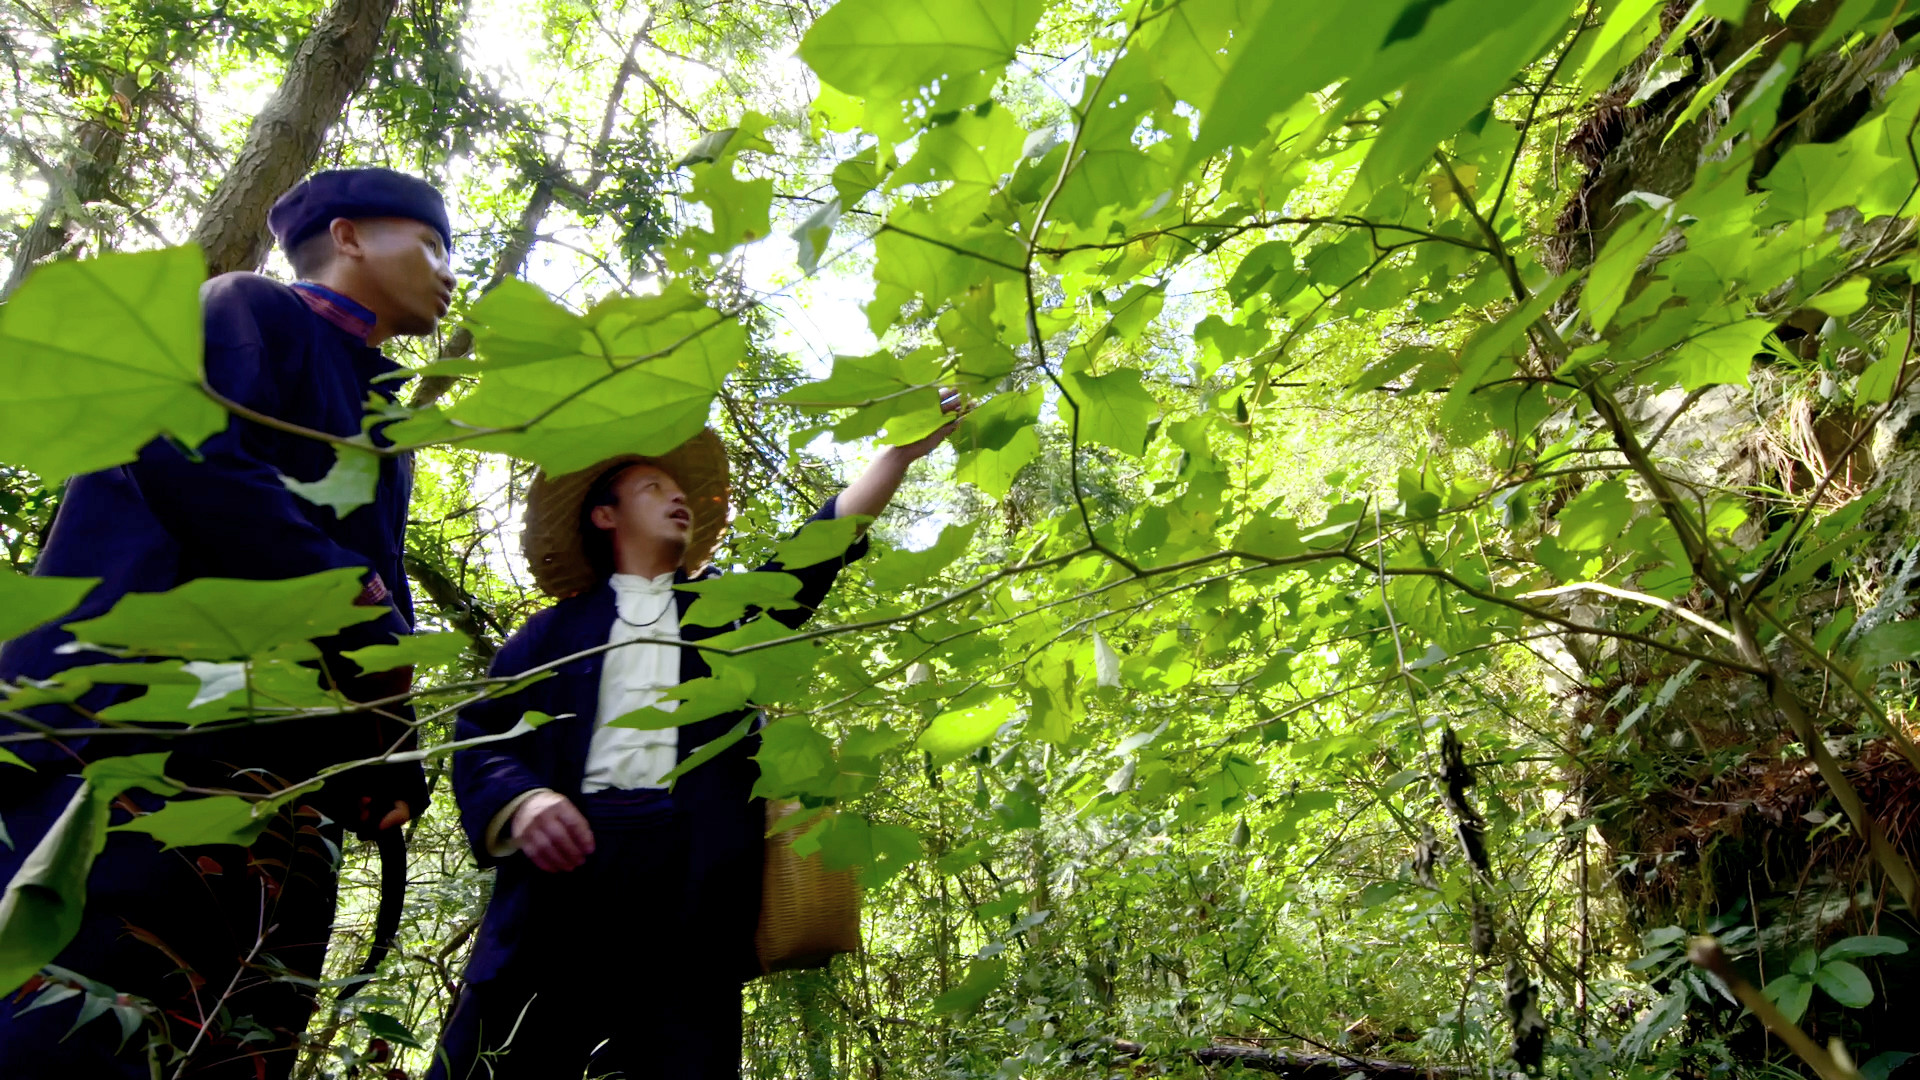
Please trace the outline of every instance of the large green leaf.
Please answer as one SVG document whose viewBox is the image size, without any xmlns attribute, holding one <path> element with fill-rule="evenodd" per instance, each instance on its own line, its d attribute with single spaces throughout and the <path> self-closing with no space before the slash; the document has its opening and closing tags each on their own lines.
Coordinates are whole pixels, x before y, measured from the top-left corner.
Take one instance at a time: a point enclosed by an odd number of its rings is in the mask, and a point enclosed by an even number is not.
<svg viewBox="0 0 1920 1080">
<path fill-rule="evenodd" d="M 1874 996 L 1872 983 L 1859 967 L 1846 960 L 1831 960 L 1820 965 L 1813 974 L 1814 983 L 1836 1001 L 1847 1008 L 1862 1008 L 1872 1003 Z"/>
<path fill-rule="evenodd" d="M 1007 980 L 1007 963 L 1003 957 L 996 956 L 989 959 L 973 961 L 961 982 L 934 998 L 929 1007 L 936 1013 L 966 1013 L 977 1009 L 986 997 Z"/>
<path fill-rule="evenodd" d="M 347 627 L 382 617 L 387 607 L 355 605 L 354 600 L 362 591 L 363 570 L 344 568 L 278 581 L 200 578 L 163 593 L 127 595 L 105 615 L 67 625 L 80 641 L 128 650 L 135 654 L 201 660 L 242 659 L 337 633 Z"/>
<path fill-rule="evenodd" d="M 198 289 L 205 276 L 204 258 L 196 245 L 52 263 L 34 271 L 0 312 L 0 461 L 23 466 L 51 480 L 132 460 L 143 445 L 164 433 L 192 446 L 225 427 L 227 414 L 202 393 L 202 333 Z"/>
<path fill-rule="evenodd" d="M 890 216 L 887 227 L 875 237 L 874 299 L 868 306 L 869 327 L 878 335 L 900 318 L 902 306 L 918 298 L 929 312 L 957 299 L 976 285 L 1014 278 L 1025 264 L 1019 238 L 999 229 L 956 229 L 949 219 L 931 213 L 907 211 Z"/>
<path fill-rule="evenodd" d="M 932 576 L 950 564 L 964 552 L 977 528 L 978 522 L 964 525 L 957 524 L 945 526 L 935 543 L 922 551 L 892 550 L 868 565 L 868 573 L 876 587 L 887 593 L 898 593 L 906 589 L 927 584 Z"/>
<path fill-rule="evenodd" d="M 773 559 L 784 569 L 800 569 L 845 556 L 872 519 L 864 514 L 807 522 L 797 533 L 776 546 Z"/>
<path fill-rule="evenodd" d="M 987 744 L 1011 715 L 1015 702 L 1009 698 L 999 698 L 983 705 L 944 713 L 935 718 L 914 744 L 915 749 L 928 753 L 934 765 L 939 766 L 955 760 Z"/>
<path fill-rule="evenodd" d="M 373 502 L 379 480 L 380 458 L 372 452 L 342 445 L 335 447 L 335 462 L 326 474 L 317 481 L 300 481 L 283 475 L 279 478 L 286 488 L 310 503 L 332 509 L 338 517 L 344 518 L 359 508 Z"/>
<path fill-rule="evenodd" d="M 1159 411 L 1159 404 L 1141 384 L 1140 371 L 1129 367 L 1112 371 L 1105 375 L 1070 374 L 1061 376 L 1061 382 L 1078 416 L 1078 436 L 1081 441 L 1100 443 L 1137 457 L 1144 451 L 1151 421 Z"/>
<path fill-rule="evenodd" d="M 1907 943 L 1897 938 L 1880 935 L 1860 935 L 1844 938 L 1824 948 L 1819 955 L 1821 962 L 1877 955 L 1900 955 L 1909 951 Z"/>
<path fill-rule="evenodd" d="M 545 332 L 577 346 L 574 350 L 533 361 L 518 353 L 510 364 L 485 366 L 474 389 L 448 410 L 432 410 L 388 428 L 390 437 L 402 442 L 457 441 L 530 459 L 553 473 L 570 472 L 620 453 L 661 454 L 673 449 L 705 426 L 712 401 L 726 377 L 746 355 L 746 332 L 739 320 L 709 307 L 680 284 L 656 296 L 612 298 L 597 305 L 577 322 L 578 333 L 562 330 L 552 311 L 528 301 L 493 311 L 492 332 L 523 340 Z"/>
<path fill-rule="evenodd" d="M 832 740 L 816 730 L 802 717 L 794 717 L 767 725 L 761 732 L 761 746 L 755 756 L 760 768 L 760 775 L 753 790 L 756 796 L 777 796 L 812 793 L 830 783 L 836 773 Z"/>
<path fill-rule="evenodd" d="M 856 96 L 900 95 L 948 74 L 976 72 L 1002 66 L 1013 60 L 1017 47 L 1033 32 L 1044 6 L 1041 0 L 840 0 L 815 21 L 800 44 L 799 55 L 824 82 Z"/>
<path fill-rule="evenodd" d="M 73 609 L 91 590 L 99 579 L 36 577 L 18 574 L 9 567 L 0 566 L 0 641 L 16 637 Z"/>
<path fill-rule="evenodd" d="M 727 625 L 742 617 L 749 608 L 776 609 L 796 606 L 793 598 L 801 586 L 800 579 L 789 574 L 773 572 L 722 574 L 716 578 L 674 586 L 678 590 L 695 593 L 698 597 L 681 620 L 684 625 L 709 627 Z"/>
<path fill-rule="evenodd" d="M 1400 102 L 1386 117 L 1355 183 L 1352 197 L 1356 206 L 1370 199 L 1375 186 L 1394 182 L 1404 172 L 1427 159 L 1436 144 L 1451 137 L 1514 78 L 1514 74 L 1568 27 L 1568 17 L 1578 5 L 1574 0 L 1482 0 L 1476 3 L 1443 4 L 1417 38 L 1384 49 L 1380 65 L 1391 65 L 1391 53 L 1404 51 L 1413 70 Z M 1357 77 L 1342 95 L 1350 109 L 1377 96 L 1393 76 Z"/>
<path fill-rule="evenodd" d="M 272 822 L 271 814 L 256 813 L 262 803 L 230 795 L 168 800 L 158 811 L 138 816 L 122 824 L 110 827 L 108 831 L 128 831 L 150 834 L 160 841 L 163 849 L 204 844 L 250 845 Z"/>
</svg>

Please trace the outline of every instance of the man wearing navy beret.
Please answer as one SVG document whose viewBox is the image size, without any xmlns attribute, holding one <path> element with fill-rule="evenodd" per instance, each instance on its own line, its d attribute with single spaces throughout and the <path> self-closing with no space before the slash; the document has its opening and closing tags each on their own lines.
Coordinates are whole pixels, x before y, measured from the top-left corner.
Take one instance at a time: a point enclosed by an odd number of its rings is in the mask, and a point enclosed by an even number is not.
<svg viewBox="0 0 1920 1080">
<path fill-rule="evenodd" d="M 419 765 L 409 764 L 354 768 L 329 781 L 319 797 L 287 807 L 255 845 L 162 849 L 149 834 L 113 831 L 90 876 L 82 927 L 50 971 L 0 1003 L 0 1069 L 10 1080 L 174 1074 L 185 1051 L 185 1076 L 285 1077 L 311 1011 L 333 915 L 338 844 L 347 829 L 365 837 L 396 828 L 423 809 L 428 792 Z M 329 444 L 238 417 L 192 453 L 157 439 L 132 463 L 71 479 L 35 573 L 102 580 L 68 622 L 101 614 L 127 593 L 163 591 L 199 577 L 282 579 L 343 567 L 363 572 L 360 602 L 384 609 L 380 618 L 318 643 L 337 689 L 362 702 L 407 691 L 409 672 L 358 675 L 338 654 L 411 632 L 413 619 L 402 554 L 412 467 L 402 456 L 382 456 L 374 501 L 346 513 L 304 501 L 284 481 L 318 481 L 334 462 Z M 291 286 L 245 271 L 213 277 L 202 289 L 206 378 L 215 391 L 254 414 L 345 437 L 362 433 L 368 399 L 392 399 L 399 367 L 377 348 L 387 337 L 429 334 L 446 312 L 455 282 L 449 266 L 450 228 L 442 195 L 422 180 L 381 168 L 320 172 L 283 195 L 268 220 L 299 280 Z M 120 753 L 169 750 L 168 775 L 197 788 L 257 789 L 302 781 L 328 765 L 378 755 L 411 739 L 407 714 L 389 711 L 131 745 L 132 740 L 73 738 L 16 744 L 34 771 L 10 768 L 0 787 L 0 814 L 12 843 L 0 848 L 0 873 L 9 882 L 76 791 L 84 764 Z M 45 679 L 73 666 L 111 660 L 92 651 L 63 650 L 73 635 L 50 623 L 0 648 L 0 680 Z M 35 718 L 70 730 L 138 694 L 139 687 L 98 686 L 72 708 L 47 707 Z M 87 1002 L 99 994 L 62 994 L 83 979 L 116 992 L 145 1018 L 133 1033 Z"/>
</svg>

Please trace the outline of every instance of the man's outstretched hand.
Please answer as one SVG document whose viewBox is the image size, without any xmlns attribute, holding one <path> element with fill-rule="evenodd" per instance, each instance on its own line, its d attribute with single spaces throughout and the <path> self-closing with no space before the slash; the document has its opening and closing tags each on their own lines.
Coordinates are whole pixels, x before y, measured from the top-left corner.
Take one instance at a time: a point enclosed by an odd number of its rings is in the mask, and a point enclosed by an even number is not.
<svg viewBox="0 0 1920 1080">
<path fill-rule="evenodd" d="M 891 448 L 909 461 L 917 460 L 927 455 L 953 432 L 969 407 L 965 398 L 956 390 L 944 389 L 940 392 L 942 413 L 954 414 L 952 419 L 928 435 L 916 441 Z"/>
<path fill-rule="evenodd" d="M 967 402 L 957 391 L 943 390 L 941 403 L 943 412 L 955 414 L 954 418 L 926 436 L 913 442 L 883 448 L 865 472 L 838 495 L 836 502 L 836 517 L 862 516 L 878 517 L 892 499 L 911 464 L 929 453 L 952 433 L 967 409 Z"/>
<path fill-rule="evenodd" d="M 531 796 L 515 810 L 511 824 L 511 835 L 536 867 L 547 872 L 569 871 L 581 865 L 594 850 L 594 838 L 588 821 L 570 799 L 555 791 L 541 791 Z"/>
</svg>

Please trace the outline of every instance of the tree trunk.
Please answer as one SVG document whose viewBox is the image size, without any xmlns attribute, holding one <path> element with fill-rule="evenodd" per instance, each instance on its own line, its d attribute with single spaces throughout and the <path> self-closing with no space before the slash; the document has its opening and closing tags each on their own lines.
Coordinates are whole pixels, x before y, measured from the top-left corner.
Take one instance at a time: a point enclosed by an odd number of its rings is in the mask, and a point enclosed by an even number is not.
<svg viewBox="0 0 1920 1080">
<path fill-rule="evenodd" d="M 63 175 L 49 178 L 50 188 L 46 199 L 15 252 L 7 280 L 0 290 L 0 301 L 11 295 L 35 263 L 64 249 L 68 243 L 67 231 L 71 223 L 68 207 L 100 201 L 109 194 L 109 183 L 114 175 L 130 124 L 116 124 L 99 116 L 83 122 Z M 138 107 L 130 102 L 129 109 Z"/>
<path fill-rule="evenodd" d="M 1677 924 L 1693 931 L 1745 903 L 1744 920 L 1765 934 L 1764 969 L 1779 973 L 1797 951 L 1846 933 L 1876 933 L 1876 903 L 1858 904 L 1856 885 L 1870 879 L 1869 841 L 1837 829 L 1823 836 L 1815 828 L 1842 790 L 1855 790 L 1884 846 L 1920 855 L 1913 822 L 1920 779 L 1885 740 L 1862 742 L 1840 755 L 1797 731 L 1779 696 L 1819 701 L 1826 677 L 1803 655 L 1782 647 L 1768 653 L 1782 677 L 1777 685 L 1689 669 L 1673 657 L 1642 655 L 1588 638 L 1560 641 L 1571 677 L 1555 688 L 1570 732 L 1613 731 L 1625 710 L 1608 704 L 1615 690 L 1632 686 L 1664 688 L 1664 704 L 1634 726 L 1635 756 L 1584 760 L 1575 785 L 1619 871 L 1612 875 L 1634 932 Z M 1625 214 L 1617 206 L 1628 191 L 1677 197 L 1687 190 L 1722 121 L 1789 44 L 1809 45 L 1833 16 L 1834 6 L 1807 4 L 1782 21 L 1752 17 L 1744 25 L 1710 21 L 1684 41 L 1693 73 L 1631 108 L 1625 106 L 1654 52 L 1598 100 L 1599 108 L 1566 141 L 1564 151 L 1587 169 L 1566 205 L 1547 251 L 1555 272 L 1588 265 Z M 1799 491 L 1791 462 L 1758 451 L 1766 423 L 1781 424 L 1798 373 L 1763 362 L 1754 366 L 1751 390 L 1717 388 L 1680 400 L 1677 393 L 1625 403 L 1649 430 L 1661 429 L 1663 469 L 1693 482 Z M 1881 496 L 1858 528 L 1868 538 L 1852 572 L 1883 579 L 1912 540 L 1920 495 L 1920 391 L 1910 390 L 1886 418 L 1850 478 Z M 1789 86 L 1781 136 L 1752 166 L 1756 182 L 1791 145 L 1839 140 L 1877 104 L 1885 86 L 1863 74 L 1903 43 L 1889 36 L 1853 51 L 1821 54 L 1800 67 Z M 1880 1049 L 1905 1048 L 1910 985 L 1887 985 L 1869 1007 L 1849 1012 L 1849 1046 L 1867 1058 Z M 1751 48 L 1757 57 L 1727 80 L 1697 121 L 1673 126 L 1695 95 Z M 1827 581 L 1792 598 L 1799 614 L 1832 609 L 1839 581 Z M 1766 504 L 1755 503 L 1748 526 L 1755 543 L 1769 530 Z M 1789 318 L 1778 331 L 1789 343 L 1805 330 Z M 1635 789 L 1657 767 L 1658 783 Z"/>
<path fill-rule="evenodd" d="M 243 145 L 211 199 L 192 237 L 204 249 L 210 275 L 258 268 L 270 245 L 265 219 L 273 202 L 313 168 L 326 134 L 366 75 L 396 0 L 336 0 L 292 58 L 281 86 L 254 120 Z"/>
</svg>

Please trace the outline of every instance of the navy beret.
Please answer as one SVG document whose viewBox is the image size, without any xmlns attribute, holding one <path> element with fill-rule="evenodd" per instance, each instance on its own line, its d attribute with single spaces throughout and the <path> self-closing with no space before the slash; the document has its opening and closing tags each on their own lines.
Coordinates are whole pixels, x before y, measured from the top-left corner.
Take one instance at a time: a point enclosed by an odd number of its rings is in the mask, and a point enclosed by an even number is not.
<svg viewBox="0 0 1920 1080">
<path fill-rule="evenodd" d="M 327 228 L 335 218 L 399 217 L 422 222 L 436 229 L 449 251 L 452 245 L 448 215 L 440 192 L 422 179 L 383 168 L 320 171 L 299 184 L 278 199 L 269 212 L 268 226 L 282 248 L 288 250 Z"/>
</svg>

